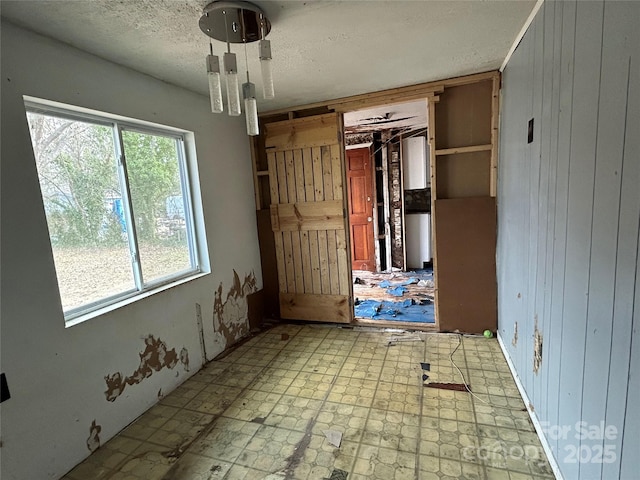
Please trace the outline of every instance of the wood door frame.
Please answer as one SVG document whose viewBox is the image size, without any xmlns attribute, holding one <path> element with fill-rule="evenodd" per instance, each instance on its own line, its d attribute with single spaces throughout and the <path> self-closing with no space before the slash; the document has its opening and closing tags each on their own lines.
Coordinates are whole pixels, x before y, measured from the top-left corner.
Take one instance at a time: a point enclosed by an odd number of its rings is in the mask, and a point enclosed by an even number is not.
<svg viewBox="0 0 640 480">
<path fill-rule="evenodd" d="M 482 147 L 490 151 L 491 161 L 490 170 L 490 196 L 496 197 L 498 154 L 499 94 L 501 79 L 499 70 L 491 70 L 486 72 L 375 92 L 264 112 L 259 115 L 260 122 L 273 121 L 280 119 L 290 119 L 332 112 L 342 113 L 367 108 L 425 98 L 428 103 L 428 117 L 429 121 L 428 144 L 430 151 L 430 170 L 432 190 L 431 200 L 432 214 L 432 239 L 436 236 L 434 221 L 434 204 L 437 197 L 435 171 L 436 154 L 435 149 L 435 105 L 446 88 L 473 84 L 489 80 L 493 82 L 491 117 L 491 143 Z M 264 178 L 264 167 L 258 168 L 261 156 L 261 137 L 253 137 L 252 148 L 254 179 L 256 186 L 256 207 L 259 211 L 264 208 L 264 196 L 268 197 L 268 190 L 261 186 L 261 178 Z M 435 291 L 436 299 L 435 304 L 436 314 L 435 325 L 429 323 L 429 327 L 440 330 L 440 321 L 438 313 L 438 287 L 437 276 L 435 276 L 436 286 Z M 437 267 L 437 248 L 434 240 L 432 247 L 434 266 L 434 272 Z M 344 124 L 342 115 L 338 116 L 344 139 Z M 383 322 L 375 324 L 381 326 L 400 326 L 392 321 L 387 325 Z M 452 152 L 439 151 L 438 155 L 444 155 Z M 353 301 L 353 288 L 351 284 L 351 301 Z M 350 268 L 352 268 L 350 255 L 348 260 Z M 347 237 L 348 246 L 350 250 L 350 239 Z M 350 228 L 347 215 L 347 229 Z M 344 147 L 341 154 L 344 156 Z"/>
</svg>

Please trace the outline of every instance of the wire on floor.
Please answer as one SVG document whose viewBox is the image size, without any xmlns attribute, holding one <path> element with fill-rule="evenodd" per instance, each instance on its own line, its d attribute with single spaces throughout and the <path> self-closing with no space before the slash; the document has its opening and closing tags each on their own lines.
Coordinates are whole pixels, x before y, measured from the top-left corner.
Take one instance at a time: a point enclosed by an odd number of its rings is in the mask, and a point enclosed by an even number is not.
<svg viewBox="0 0 640 480">
<path fill-rule="evenodd" d="M 523 410 L 520 408 L 514 408 L 509 406 L 505 406 L 495 405 L 481 398 L 470 389 L 464 375 L 453 359 L 453 356 L 462 344 L 462 339 L 464 335 L 457 333 L 438 333 L 434 335 L 445 335 L 454 336 L 458 338 L 458 343 L 449 356 L 449 359 L 454 368 L 456 369 L 462 379 L 462 382 L 467 392 L 471 394 L 475 398 L 481 402 L 487 405 L 492 407 L 510 410 Z"/>
</svg>

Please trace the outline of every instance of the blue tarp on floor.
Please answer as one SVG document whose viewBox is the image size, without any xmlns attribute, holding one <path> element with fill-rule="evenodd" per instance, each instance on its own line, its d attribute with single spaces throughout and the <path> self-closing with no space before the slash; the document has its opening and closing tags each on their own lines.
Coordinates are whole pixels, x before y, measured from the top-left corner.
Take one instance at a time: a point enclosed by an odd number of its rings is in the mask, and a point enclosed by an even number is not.
<svg viewBox="0 0 640 480">
<path fill-rule="evenodd" d="M 368 300 L 356 302 L 355 309 L 355 313 L 356 317 L 368 318 L 386 320 L 408 322 L 435 323 L 433 303 L 423 305 L 414 303 L 411 299 L 399 302 Z"/>
</svg>

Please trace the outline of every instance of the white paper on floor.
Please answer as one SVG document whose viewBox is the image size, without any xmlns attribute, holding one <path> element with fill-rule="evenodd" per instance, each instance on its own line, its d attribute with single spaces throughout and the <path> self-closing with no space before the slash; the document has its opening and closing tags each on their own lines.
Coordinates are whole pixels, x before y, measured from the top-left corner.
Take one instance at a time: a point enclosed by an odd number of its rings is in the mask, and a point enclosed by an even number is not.
<svg viewBox="0 0 640 480">
<path fill-rule="evenodd" d="M 342 436 L 342 432 L 337 431 L 333 430 L 328 430 L 323 432 L 327 438 L 328 442 L 336 447 L 340 447 Z"/>
</svg>

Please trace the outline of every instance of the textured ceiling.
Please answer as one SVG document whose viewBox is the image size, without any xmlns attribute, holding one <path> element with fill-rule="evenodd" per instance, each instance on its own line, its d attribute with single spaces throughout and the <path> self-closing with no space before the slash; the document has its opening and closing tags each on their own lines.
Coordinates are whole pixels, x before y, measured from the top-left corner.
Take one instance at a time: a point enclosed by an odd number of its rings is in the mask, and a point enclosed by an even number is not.
<svg viewBox="0 0 640 480">
<path fill-rule="evenodd" d="M 533 7 L 536 0 L 410 1 L 357 1 L 291 0 L 287 1 L 256 1 L 266 12 L 272 23 L 270 38 L 272 44 L 276 99 L 268 101 L 259 100 L 259 109 L 264 111 L 495 69 L 499 67 Z M 198 19 L 207 0 L 151 0 L 39 1 L 35 0 L 0 2 L 2 16 L 14 23 L 165 81 L 207 95 L 205 57 L 208 52 L 208 38 L 198 29 Z M 249 44 L 249 69 L 260 92 L 259 66 L 256 44 Z M 239 71 L 245 70 L 244 51 L 236 44 L 231 50 L 238 53 Z M 224 44 L 214 41 L 214 48 L 219 55 L 224 51 Z"/>
</svg>

